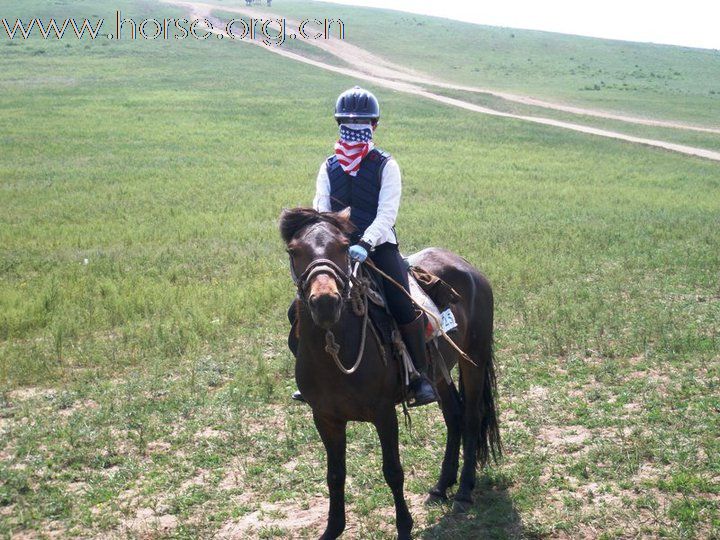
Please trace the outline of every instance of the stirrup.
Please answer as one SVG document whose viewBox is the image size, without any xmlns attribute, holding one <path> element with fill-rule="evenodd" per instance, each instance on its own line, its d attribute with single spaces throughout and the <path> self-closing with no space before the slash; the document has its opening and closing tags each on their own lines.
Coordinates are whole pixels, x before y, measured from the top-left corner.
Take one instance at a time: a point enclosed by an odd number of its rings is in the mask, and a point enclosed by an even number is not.
<svg viewBox="0 0 720 540">
<path fill-rule="evenodd" d="M 421 377 L 410 382 L 409 388 L 410 392 L 408 403 L 408 408 L 417 407 L 439 401 L 438 395 L 430 382 L 426 377 L 422 376 Z M 424 387 L 425 392 L 418 394 L 417 390 Z"/>
</svg>

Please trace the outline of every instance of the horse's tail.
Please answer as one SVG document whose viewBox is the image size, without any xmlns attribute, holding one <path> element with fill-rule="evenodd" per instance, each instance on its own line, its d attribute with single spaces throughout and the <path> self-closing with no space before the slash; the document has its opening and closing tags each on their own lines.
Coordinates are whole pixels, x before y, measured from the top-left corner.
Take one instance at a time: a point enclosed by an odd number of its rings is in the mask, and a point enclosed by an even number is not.
<svg viewBox="0 0 720 540">
<path fill-rule="evenodd" d="M 492 332 L 484 348 L 483 363 L 479 368 L 484 370 L 481 391 L 481 398 L 478 402 L 479 407 L 480 423 L 477 451 L 479 464 L 482 468 L 488 463 L 491 456 L 495 464 L 502 456 L 502 447 L 496 403 L 497 389 L 494 362 L 494 345 Z"/>
</svg>

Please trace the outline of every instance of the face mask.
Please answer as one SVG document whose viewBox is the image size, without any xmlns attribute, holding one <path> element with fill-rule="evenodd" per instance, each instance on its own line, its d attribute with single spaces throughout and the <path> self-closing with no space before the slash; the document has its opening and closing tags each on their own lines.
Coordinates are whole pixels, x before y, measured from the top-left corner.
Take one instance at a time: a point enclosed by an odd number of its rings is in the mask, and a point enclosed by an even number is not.
<svg viewBox="0 0 720 540">
<path fill-rule="evenodd" d="M 372 138 L 373 133 L 372 126 L 368 124 L 354 124 L 348 123 L 339 125 L 339 139 L 335 144 L 335 155 L 344 172 L 352 176 L 356 176 L 363 158 L 373 149 L 374 145 Z"/>
<path fill-rule="evenodd" d="M 339 125 L 339 136 L 340 140 L 350 143 L 355 142 L 371 142 L 373 135 L 372 125 L 368 124 L 344 123 Z"/>
</svg>

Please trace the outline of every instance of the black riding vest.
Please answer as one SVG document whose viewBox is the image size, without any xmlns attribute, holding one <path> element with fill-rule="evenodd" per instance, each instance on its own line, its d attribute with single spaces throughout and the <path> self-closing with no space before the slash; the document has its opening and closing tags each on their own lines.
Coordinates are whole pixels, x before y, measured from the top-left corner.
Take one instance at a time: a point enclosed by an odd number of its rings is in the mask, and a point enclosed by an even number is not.
<svg viewBox="0 0 720 540">
<path fill-rule="evenodd" d="M 375 147 L 363 158 L 356 176 L 352 176 L 344 172 L 335 155 L 328 158 L 326 162 L 326 167 L 330 184 L 330 198 L 332 211 L 340 211 L 349 205 L 351 208 L 351 222 L 358 228 L 354 235 L 359 238 L 376 217 L 381 185 L 382 171 L 387 161 L 391 155 Z"/>
</svg>

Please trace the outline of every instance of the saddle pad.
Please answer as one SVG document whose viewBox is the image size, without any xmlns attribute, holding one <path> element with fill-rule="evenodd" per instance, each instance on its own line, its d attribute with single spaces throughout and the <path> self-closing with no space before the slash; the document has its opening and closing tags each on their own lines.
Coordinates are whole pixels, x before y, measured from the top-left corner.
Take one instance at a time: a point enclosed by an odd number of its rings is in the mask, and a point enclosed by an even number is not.
<svg viewBox="0 0 720 540">
<path fill-rule="evenodd" d="M 436 305 L 420 286 L 411 271 L 408 274 L 411 295 L 415 302 L 420 305 L 434 316 L 427 316 L 428 321 L 425 334 L 427 342 L 436 337 L 440 334 L 439 323 L 442 317 L 440 312 Z"/>
<path fill-rule="evenodd" d="M 415 278 L 422 289 L 434 301 L 438 308 L 442 310 L 457 302 L 461 299 L 460 295 L 446 282 L 437 276 L 418 266 L 414 265 L 413 266 L 406 257 L 406 261 L 410 268 L 410 272 Z"/>
</svg>

